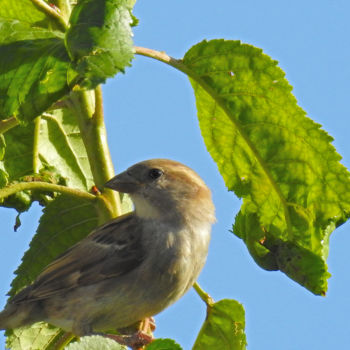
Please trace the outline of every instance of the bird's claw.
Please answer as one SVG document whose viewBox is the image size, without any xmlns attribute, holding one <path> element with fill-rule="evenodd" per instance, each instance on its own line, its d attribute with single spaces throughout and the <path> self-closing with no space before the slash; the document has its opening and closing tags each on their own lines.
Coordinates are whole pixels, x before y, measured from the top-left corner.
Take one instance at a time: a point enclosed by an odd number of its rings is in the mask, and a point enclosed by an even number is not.
<svg viewBox="0 0 350 350">
<path fill-rule="evenodd" d="M 143 348 L 146 345 L 152 342 L 153 340 L 153 336 L 141 330 L 131 335 L 122 335 L 106 334 L 105 336 L 118 342 L 119 344 L 127 346 L 134 350 L 138 350 Z"/>
</svg>

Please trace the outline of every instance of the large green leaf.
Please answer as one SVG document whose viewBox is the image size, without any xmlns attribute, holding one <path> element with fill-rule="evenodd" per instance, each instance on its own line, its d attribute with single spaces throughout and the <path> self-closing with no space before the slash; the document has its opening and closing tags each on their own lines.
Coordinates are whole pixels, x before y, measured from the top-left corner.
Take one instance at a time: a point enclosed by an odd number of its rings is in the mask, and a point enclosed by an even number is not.
<svg viewBox="0 0 350 350">
<path fill-rule="evenodd" d="M 68 336 L 70 339 L 70 335 L 55 327 L 44 322 L 39 322 L 29 327 L 24 327 L 6 331 L 7 338 L 6 345 L 8 349 L 15 350 L 56 350 L 62 348 L 61 344 L 66 342 Z M 66 350 L 127 350 L 127 348 L 119 344 L 115 341 L 101 336 L 85 336 L 65 347 Z M 167 348 L 165 349 L 169 350 L 172 348 Z"/>
<path fill-rule="evenodd" d="M 0 118 L 5 119 L 14 115 L 20 120 L 25 121 L 29 121 L 42 113 L 46 110 L 55 102 L 66 94 L 69 90 L 67 82 L 67 72 L 70 60 L 66 51 L 61 33 L 47 30 L 42 28 L 32 28 L 29 24 L 15 20 L 0 19 Z"/>
<path fill-rule="evenodd" d="M 96 207 L 91 202 L 78 198 L 74 198 L 61 195 L 50 203 L 44 208 L 36 234 L 31 241 L 29 249 L 23 256 L 21 265 L 15 270 L 16 278 L 12 281 L 10 294 L 11 296 L 17 293 L 24 287 L 32 282 L 43 269 L 46 266 L 56 257 L 91 232 L 98 224 L 99 219 Z"/>
<path fill-rule="evenodd" d="M 215 303 L 214 305 L 208 307 L 207 316 L 194 345 L 192 350 L 205 350 L 209 349 L 232 350 L 242 350 L 246 349 L 246 337 L 244 332 L 245 326 L 245 315 L 244 310 L 241 304 L 234 300 L 225 299 Z"/>
<path fill-rule="evenodd" d="M 68 186 L 84 190 L 89 190 L 93 184 L 92 176 L 86 152 L 75 117 L 68 108 L 56 110 L 46 113 L 40 118 L 39 127 L 32 122 L 25 127 L 16 127 L 5 133 L 5 138 L 7 147 L 4 159 L 5 168 L 9 175 L 11 180 L 18 180 L 33 173 L 33 158 L 36 157 L 39 164 L 39 170 L 53 167 L 66 182 Z M 37 154 L 34 153 L 34 144 L 37 143 Z M 39 130 L 34 130 L 37 126 Z"/>
<path fill-rule="evenodd" d="M 234 228 L 234 233 L 244 240 L 254 258 L 263 268 L 280 270 L 316 294 L 325 294 L 328 275 L 326 263 L 329 236 L 333 229 L 345 221 L 350 216 L 350 179 L 348 171 L 339 163 L 341 158 L 331 144 L 332 138 L 314 122 L 306 116 L 304 111 L 298 106 L 283 72 L 272 59 L 253 46 L 242 44 L 238 41 L 213 40 L 200 42 L 186 53 L 183 62 L 191 77 L 191 82 L 195 91 L 200 127 L 208 150 L 216 162 L 228 188 L 244 200 Z"/>
<path fill-rule="evenodd" d="M 33 173 L 33 158 L 34 136 L 34 123 L 30 123 L 25 127 L 17 127 L 13 128 L 5 133 L 4 136 L 6 142 L 7 148 L 2 162 L 5 169 L 9 176 L 9 181 L 19 180 L 23 176 L 28 175 Z"/>
<path fill-rule="evenodd" d="M 53 344 L 60 340 L 64 333 L 59 329 L 48 324 L 43 322 L 35 323 L 32 327 L 24 327 L 6 331 L 7 338 L 6 345 L 6 349 L 17 350 L 54 350 Z"/>
<path fill-rule="evenodd" d="M 157 339 L 155 340 L 146 346 L 146 350 L 182 350 L 182 347 L 175 342 L 174 340 L 170 339 Z"/>
<path fill-rule="evenodd" d="M 56 28 L 56 22 L 52 18 L 48 16 L 36 6 L 35 6 L 31 0 L 22 0 L 18 1 L 12 0 L 0 0 L 0 18 L 14 20 L 18 20 L 27 24 L 38 27 L 50 28 Z"/>
<path fill-rule="evenodd" d="M 94 182 L 92 176 L 90 166 L 83 141 L 82 140 L 79 128 L 75 117 L 69 108 L 64 108 L 53 111 L 49 113 L 45 113 L 41 118 L 39 143 L 38 147 L 39 151 L 39 157 L 43 167 L 46 163 L 54 167 L 59 170 L 60 175 L 66 179 L 68 186 L 89 191 Z"/>
<path fill-rule="evenodd" d="M 4 135 L 7 147 L 3 160 L 0 164 L 7 175 L 7 181 L 11 183 L 19 181 L 42 181 L 63 184 L 75 188 L 87 191 L 93 186 L 93 181 L 91 171 L 83 141 L 82 141 L 76 119 L 69 108 L 63 108 L 46 113 L 34 122 L 30 122 L 26 127 L 18 126 L 6 132 Z M 28 209 L 35 198 L 30 191 L 18 193 L 6 199 L 2 205 L 15 208 L 19 211 L 24 211 Z M 33 163 L 37 162 L 38 170 L 34 175 Z"/>
<path fill-rule="evenodd" d="M 70 74 L 70 79 L 74 82 L 82 86 L 89 88 L 93 88 L 118 72 L 124 72 L 124 67 L 129 66 L 133 56 L 133 49 L 131 25 L 133 21 L 131 14 L 131 8 L 133 2 L 126 0 L 79 0 L 72 12 L 70 19 L 70 29 L 67 31 L 66 40 L 67 49 L 72 60 L 74 60 Z"/>
<path fill-rule="evenodd" d="M 119 344 L 115 341 L 101 336 L 89 336 L 87 337 L 83 337 L 80 341 L 73 343 L 72 343 L 65 348 L 67 350 L 127 350 L 127 348 L 126 347 Z"/>
</svg>

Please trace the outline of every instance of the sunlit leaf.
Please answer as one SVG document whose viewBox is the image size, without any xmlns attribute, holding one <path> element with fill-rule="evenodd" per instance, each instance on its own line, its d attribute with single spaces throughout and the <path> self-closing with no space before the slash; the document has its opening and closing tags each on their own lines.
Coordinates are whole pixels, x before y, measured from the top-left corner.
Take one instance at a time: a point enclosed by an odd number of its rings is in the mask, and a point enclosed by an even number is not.
<svg viewBox="0 0 350 350">
<path fill-rule="evenodd" d="M 151 343 L 146 346 L 146 350 L 182 350 L 182 347 L 175 342 L 174 340 L 170 339 L 156 339 Z"/>
<path fill-rule="evenodd" d="M 70 74 L 70 79 L 81 86 L 89 88 L 93 88 L 118 72 L 124 72 L 125 67 L 130 65 L 133 55 L 133 47 L 131 25 L 133 22 L 131 15 L 131 5 L 130 1 L 124 0 L 80 0 L 72 12 L 70 19 L 70 27 L 67 33 L 66 40 L 67 49 L 71 58 L 74 62 Z"/>
<path fill-rule="evenodd" d="M 126 347 L 119 344 L 115 341 L 101 336 L 90 336 L 86 337 L 82 337 L 78 342 L 72 343 L 65 348 L 65 350 L 124 350 L 128 349 Z"/>
<path fill-rule="evenodd" d="M 306 116 L 304 111 L 298 106 L 282 70 L 278 67 L 276 62 L 256 48 L 236 41 L 213 40 L 200 42 L 186 53 L 183 62 L 191 74 L 191 80 L 195 93 L 201 131 L 210 154 L 216 162 L 228 188 L 244 200 L 234 228 L 235 234 L 244 240 L 254 258 L 263 268 L 280 270 L 316 294 L 324 294 L 327 289 L 328 274 L 326 263 L 329 236 L 333 229 L 344 222 L 350 215 L 350 174 L 339 162 L 341 158 L 331 144 L 332 138 L 314 122 Z M 280 254 L 292 247 L 287 259 Z"/>
<path fill-rule="evenodd" d="M 194 345 L 192 350 L 222 349 L 220 350 L 242 350 L 246 349 L 246 339 L 244 331 L 245 327 L 245 315 L 244 310 L 241 304 L 234 300 L 225 299 L 215 303 L 212 307 L 208 307 L 207 316 Z"/>
<path fill-rule="evenodd" d="M 24 287 L 32 282 L 37 276 L 52 260 L 71 246 L 89 234 L 98 224 L 98 216 L 97 209 L 89 202 L 78 198 L 74 198 L 61 195 L 45 207 L 43 211 L 36 234 L 31 241 L 29 250 L 25 254 L 22 259 L 22 263 L 15 272 L 17 276 L 12 282 L 12 287 L 10 295 L 14 295 Z"/>
<path fill-rule="evenodd" d="M 62 336 L 62 331 L 55 327 L 43 322 L 40 322 L 35 324 L 30 327 L 26 327 L 18 328 L 13 330 L 9 330 L 6 332 L 7 338 L 6 345 L 7 349 L 16 350 L 52 350 L 54 349 L 50 346 L 58 339 Z"/>
<path fill-rule="evenodd" d="M 0 119 L 6 119 L 12 116 L 16 116 L 21 121 L 28 122 L 45 111 L 55 102 L 66 94 L 69 90 L 67 79 L 67 72 L 70 61 L 64 45 L 63 37 L 61 33 L 48 30 L 41 28 L 33 28 L 27 23 L 14 20 L 5 20 L 0 18 Z"/>
<path fill-rule="evenodd" d="M 32 26 L 39 27 L 55 29 L 57 28 L 57 24 L 53 18 L 47 15 L 42 11 L 30 0 L 21 0 L 17 1 L 13 0 L 0 0 L 0 19 L 17 20 L 28 24 Z"/>
<path fill-rule="evenodd" d="M 3 161 L 0 163 L 6 173 L 7 178 L 7 182 L 14 183 L 18 181 L 41 181 L 66 185 L 75 188 L 87 191 L 93 186 L 93 181 L 91 171 L 86 152 L 75 117 L 69 108 L 64 108 L 45 113 L 37 123 L 30 123 L 24 127 L 18 126 L 6 132 L 4 135 L 7 147 Z M 21 212 L 22 211 L 28 210 L 33 200 L 38 200 L 38 197 L 34 197 L 32 192 L 25 190 L 7 198 L 1 205 L 14 208 Z M 33 169 L 34 156 L 37 158 L 38 167 L 38 173 L 34 174 Z M 33 150 L 36 143 L 37 153 Z"/>
</svg>

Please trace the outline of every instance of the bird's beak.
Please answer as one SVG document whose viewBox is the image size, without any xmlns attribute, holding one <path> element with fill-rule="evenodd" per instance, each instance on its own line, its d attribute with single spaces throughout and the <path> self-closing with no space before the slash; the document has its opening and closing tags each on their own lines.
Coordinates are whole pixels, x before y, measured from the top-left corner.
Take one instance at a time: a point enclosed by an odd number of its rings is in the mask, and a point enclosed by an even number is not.
<svg viewBox="0 0 350 350">
<path fill-rule="evenodd" d="M 106 183 L 105 184 L 104 186 L 113 190 L 124 193 L 132 193 L 136 191 L 140 188 L 141 183 L 131 176 L 126 171 L 121 173 L 114 177 Z"/>
</svg>

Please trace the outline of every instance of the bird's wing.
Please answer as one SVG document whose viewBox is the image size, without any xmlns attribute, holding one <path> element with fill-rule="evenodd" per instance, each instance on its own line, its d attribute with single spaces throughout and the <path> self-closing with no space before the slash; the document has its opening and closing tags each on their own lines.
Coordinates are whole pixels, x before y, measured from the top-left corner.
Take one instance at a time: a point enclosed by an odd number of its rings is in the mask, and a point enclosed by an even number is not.
<svg viewBox="0 0 350 350">
<path fill-rule="evenodd" d="M 142 225 L 139 224 L 138 219 L 134 214 L 129 214 L 114 220 L 98 228 L 87 237 L 69 249 L 57 258 L 49 265 L 45 269 L 38 277 L 32 285 L 26 288 L 15 296 L 11 301 L 13 303 L 47 298 L 57 293 L 61 293 L 71 289 L 86 285 L 90 285 L 109 278 L 122 275 L 136 268 L 144 260 L 144 252 L 141 239 L 142 232 L 140 232 Z"/>
</svg>

